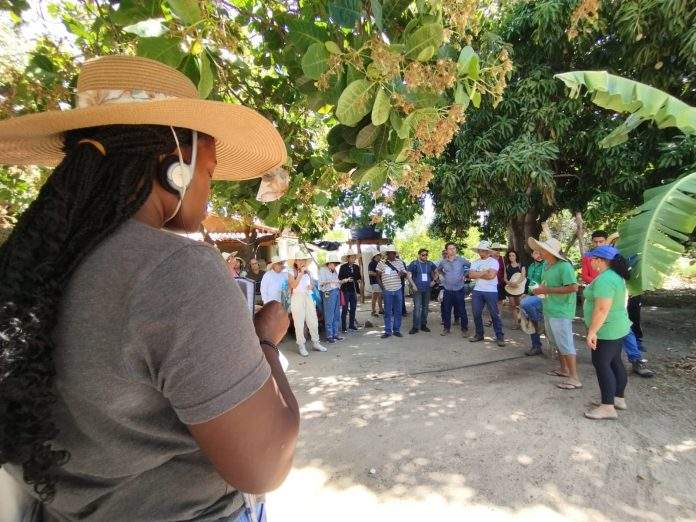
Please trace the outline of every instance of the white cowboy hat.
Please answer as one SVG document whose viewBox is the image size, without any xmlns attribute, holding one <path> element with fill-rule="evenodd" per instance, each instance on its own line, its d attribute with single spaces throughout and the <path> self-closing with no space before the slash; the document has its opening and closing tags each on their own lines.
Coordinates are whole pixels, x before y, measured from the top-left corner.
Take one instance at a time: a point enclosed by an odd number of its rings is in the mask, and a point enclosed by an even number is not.
<svg viewBox="0 0 696 522">
<path fill-rule="evenodd" d="M 560 241 L 554 238 L 550 238 L 545 241 L 541 242 L 532 237 L 528 238 L 528 244 L 531 249 L 539 251 L 544 250 L 550 253 L 556 257 L 560 259 L 568 261 L 568 258 L 562 253 Z"/>
<path fill-rule="evenodd" d="M 339 264 L 342 262 L 342 258 L 343 257 L 339 256 L 338 252 L 329 252 L 327 255 L 325 263 L 326 264 L 332 263 Z"/>
<path fill-rule="evenodd" d="M 398 251 L 394 245 L 390 244 L 391 245 L 386 245 L 383 251 L 384 253 L 391 252 L 398 253 Z"/>
<path fill-rule="evenodd" d="M 312 259 L 312 258 L 309 253 L 305 250 L 299 247 L 297 247 L 294 251 L 287 255 L 289 261 L 290 260 L 305 260 Z"/>
<path fill-rule="evenodd" d="M 63 111 L 48 111 L 10 118 L 0 122 L 0 164 L 56 166 L 63 158 L 63 136 L 66 131 L 106 125 L 164 125 L 194 130 L 210 135 L 215 139 L 217 162 L 213 178 L 221 180 L 239 180 L 256 178 L 284 163 L 287 157 L 285 144 L 273 124 L 255 111 L 241 105 L 200 99 L 196 87 L 184 74 L 159 62 L 141 57 L 123 56 L 107 56 L 84 62 L 78 79 L 76 89 L 76 108 Z M 94 146 L 107 156 L 109 151 L 99 147 Z"/>
<path fill-rule="evenodd" d="M 474 250 L 479 251 L 491 251 L 492 249 L 491 243 L 488 241 L 480 241 L 480 242 L 474 249 Z"/>
<path fill-rule="evenodd" d="M 523 294 L 524 292 L 527 280 L 520 272 L 516 273 L 510 278 L 508 283 L 505 287 L 506 292 L 513 296 L 518 296 Z"/>
<path fill-rule="evenodd" d="M 345 253 L 345 254 L 341 256 L 341 262 L 347 262 L 347 258 L 350 256 L 352 256 L 356 257 L 357 255 L 356 251 L 350 250 Z"/>
<path fill-rule="evenodd" d="M 272 255 L 270 264 L 272 265 L 282 263 L 284 263 L 286 260 L 279 256 L 273 256 Z"/>
<path fill-rule="evenodd" d="M 233 251 L 235 252 L 224 252 L 223 251 L 222 256 L 227 262 L 229 259 L 229 258 L 237 255 L 238 251 Z"/>
</svg>

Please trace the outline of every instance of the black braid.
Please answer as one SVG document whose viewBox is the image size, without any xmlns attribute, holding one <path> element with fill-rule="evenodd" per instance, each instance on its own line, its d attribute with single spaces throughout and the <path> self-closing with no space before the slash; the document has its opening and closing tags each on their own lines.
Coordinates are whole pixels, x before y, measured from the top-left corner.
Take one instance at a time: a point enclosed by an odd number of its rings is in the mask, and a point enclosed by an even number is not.
<svg viewBox="0 0 696 522">
<path fill-rule="evenodd" d="M 0 399 L 0 465 L 10 463 L 23 466 L 23 479 L 32 486 L 42 501 L 50 501 L 55 495 L 55 470 L 67 462 L 69 452 L 54 449 L 50 442 L 58 433 L 52 417 L 52 407 L 56 400 L 52 384 L 55 372 L 52 354 L 54 346 L 51 335 L 55 325 L 62 292 L 75 269 L 97 245 L 135 214 L 150 195 L 161 157 L 172 152 L 176 146 L 171 129 L 165 126 L 137 126 L 120 125 L 82 129 L 66 133 L 64 147 L 65 157 L 48 179 L 36 199 L 21 217 L 8 239 L 0 248 Z M 177 128 L 177 137 L 182 145 L 191 145 L 191 132 Z M 105 147 L 105 157 L 93 144 L 77 142 L 85 138 L 96 140 Z"/>
</svg>

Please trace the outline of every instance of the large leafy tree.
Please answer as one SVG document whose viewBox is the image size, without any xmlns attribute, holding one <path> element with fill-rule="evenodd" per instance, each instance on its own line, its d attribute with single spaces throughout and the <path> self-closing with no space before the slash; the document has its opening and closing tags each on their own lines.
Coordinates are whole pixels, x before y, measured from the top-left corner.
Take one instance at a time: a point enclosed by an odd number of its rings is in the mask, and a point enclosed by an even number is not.
<svg viewBox="0 0 696 522">
<path fill-rule="evenodd" d="M 46 15 L 61 20 L 71 38 L 67 46 L 48 33 L 30 53 L 28 59 L 3 74 L 1 116 L 56 107 L 70 102 L 78 62 L 94 56 L 116 53 L 133 53 L 162 61 L 183 71 L 198 87 L 200 96 L 242 103 L 255 108 L 276 122 L 288 148 L 292 181 L 286 197 L 266 206 L 254 200 L 258 182 L 217 184 L 213 203 L 218 211 L 260 217 L 273 226 L 289 226 L 305 236 L 316 236 L 336 222 L 335 206 L 341 191 L 359 182 L 369 185 L 376 204 L 400 190 L 414 201 L 421 196 L 432 176 L 431 167 L 421 159 L 439 155 L 452 137 L 470 102 L 475 107 L 488 97 L 500 99 L 511 64 L 504 46 L 493 38 L 474 51 L 484 16 L 485 0 L 454 0 L 446 2 L 395 0 L 318 0 L 302 2 L 232 0 L 223 2 L 199 2 L 195 0 L 126 0 L 116 3 L 97 0 L 76 3 L 60 2 L 40 4 Z M 4 3 L 19 28 L 27 23 L 26 2 Z"/>
<path fill-rule="evenodd" d="M 642 138 L 605 151 L 598 143 L 618 124 L 614 116 L 567 97 L 565 87 L 552 76 L 557 73 L 580 67 L 605 68 L 635 78 L 645 78 L 687 101 L 694 99 L 696 60 L 696 12 L 685 3 L 648 0 L 604 1 L 598 10 L 598 2 L 567 0 L 506 3 L 492 28 L 513 46 L 514 72 L 500 105 L 483 104 L 482 109 L 470 115 L 439 164 L 431 187 L 436 205 L 435 231 L 446 237 L 462 233 L 472 224 L 483 218 L 489 236 L 509 235 L 518 251 L 523 250 L 526 237 L 539 233 L 543 219 L 562 209 L 583 213 L 590 225 L 615 226 L 639 200 L 642 189 L 675 178 L 685 165 L 695 163 L 694 140 L 672 131 L 648 127 L 637 129 Z"/>
</svg>

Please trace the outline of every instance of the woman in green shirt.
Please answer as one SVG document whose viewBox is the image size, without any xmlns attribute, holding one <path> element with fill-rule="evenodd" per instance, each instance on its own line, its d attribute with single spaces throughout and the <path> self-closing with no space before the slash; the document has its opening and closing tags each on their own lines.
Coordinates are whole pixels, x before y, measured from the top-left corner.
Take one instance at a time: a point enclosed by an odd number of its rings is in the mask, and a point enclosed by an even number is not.
<svg viewBox="0 0 696 522">
<path fill-rule="evenodd" d="M 592 351 L 592 361 L 596 371 L 601 393 L 601 403 L 594 409 L 584 414 L 591 419 L 617 419 L 617 409 L 621 410 L 626 409 L 624 394 L 627 378 L 621 357 L 624 337 L 630 332 L 630 322 L 626 308 L 627 292 L 625 281 L 629 278 L 628 265 L 617 249 L 611 246 L 605 245 L 595 248 L 585 255 L 590 258 L 592 268 L 599 274 L 585 290 L 584 311 L 584 320 L 588 328 L 586 344 Z"/>
</svg>

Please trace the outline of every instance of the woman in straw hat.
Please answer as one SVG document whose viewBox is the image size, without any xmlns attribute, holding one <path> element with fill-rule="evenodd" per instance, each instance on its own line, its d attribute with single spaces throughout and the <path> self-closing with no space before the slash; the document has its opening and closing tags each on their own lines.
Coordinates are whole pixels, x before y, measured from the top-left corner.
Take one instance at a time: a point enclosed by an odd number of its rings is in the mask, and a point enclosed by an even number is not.
<svg viewBox="0 0 696 522">
<path fill-rule="evenodd" d="M 282 293 L 283 287 L 288 285 L 288 274 L 283 271 L 285 260 L 278 256 L 272 256 L 271 261 L 270 270 L 267 270 L 264 274 L 261 281 L 260 290 L 263 304 L 266 304 L 272 301 L 282 302 Z"/>
<path fill-rule="evenodd" d="M 304 331 L 306 323 L 309 331 L 314 350 L 321 352 L 327 352 L 326 348 L 321 345 L 318 330 L 318 317 L 315 303 L 312 297 L 314 285 L 307 266 L 307 261 L 312 258 L 307 253 L 299 249 L 288 261 L 290 268 L 288 274 L 288 282 L 291 294 L 291 303 L 290 308 L 292 315 L 299 354 L 306 358 L 309 354 L 305 346 L 306 340 Z"/>
<path fill-rule="evenodd" d="M 337 268 L 341 261 L 341 257 L 335 252 L 330 252 L 327 256 L 325 266 L 320 269 L 319 278 L 319 283 L 322 294 L 323 308 L 327 342 L 331 344 L 345 339 L 338 334 L 339 329 L 341 308 L 340 305 L 340 292 L 341 282 L 338 275 Z"/>
<path fill-rule="evenodd" d="M 46 518 L 64 520 L 235 520 L 245 512 L 243 491 L 259 494 L 277 487 L 290 469 L 298 430 L 299 410 L 280 364 L 276 345 L 287 331 L 287 315 L 278 303 L 263 308 L 252 323 L 240 291 L 215 248 L 166 231 L 164 227 L 196 232 L 205 216 L 211 179 L 236 180 L 257 177 L 286 160 L 285 145 L 272 124 L 247 107 L 198 99 L 196 87 L 182 74 L 160 63 L 141 58 L 114 56 L 86 62 L 77 84 L 77 109 L 27 115 L 0 122 L 0 163 L 56 166 L 37 198 L 23 214 L 0 253 L 0 462 L 28 491 L 43 502 Z"/>
</svg>

